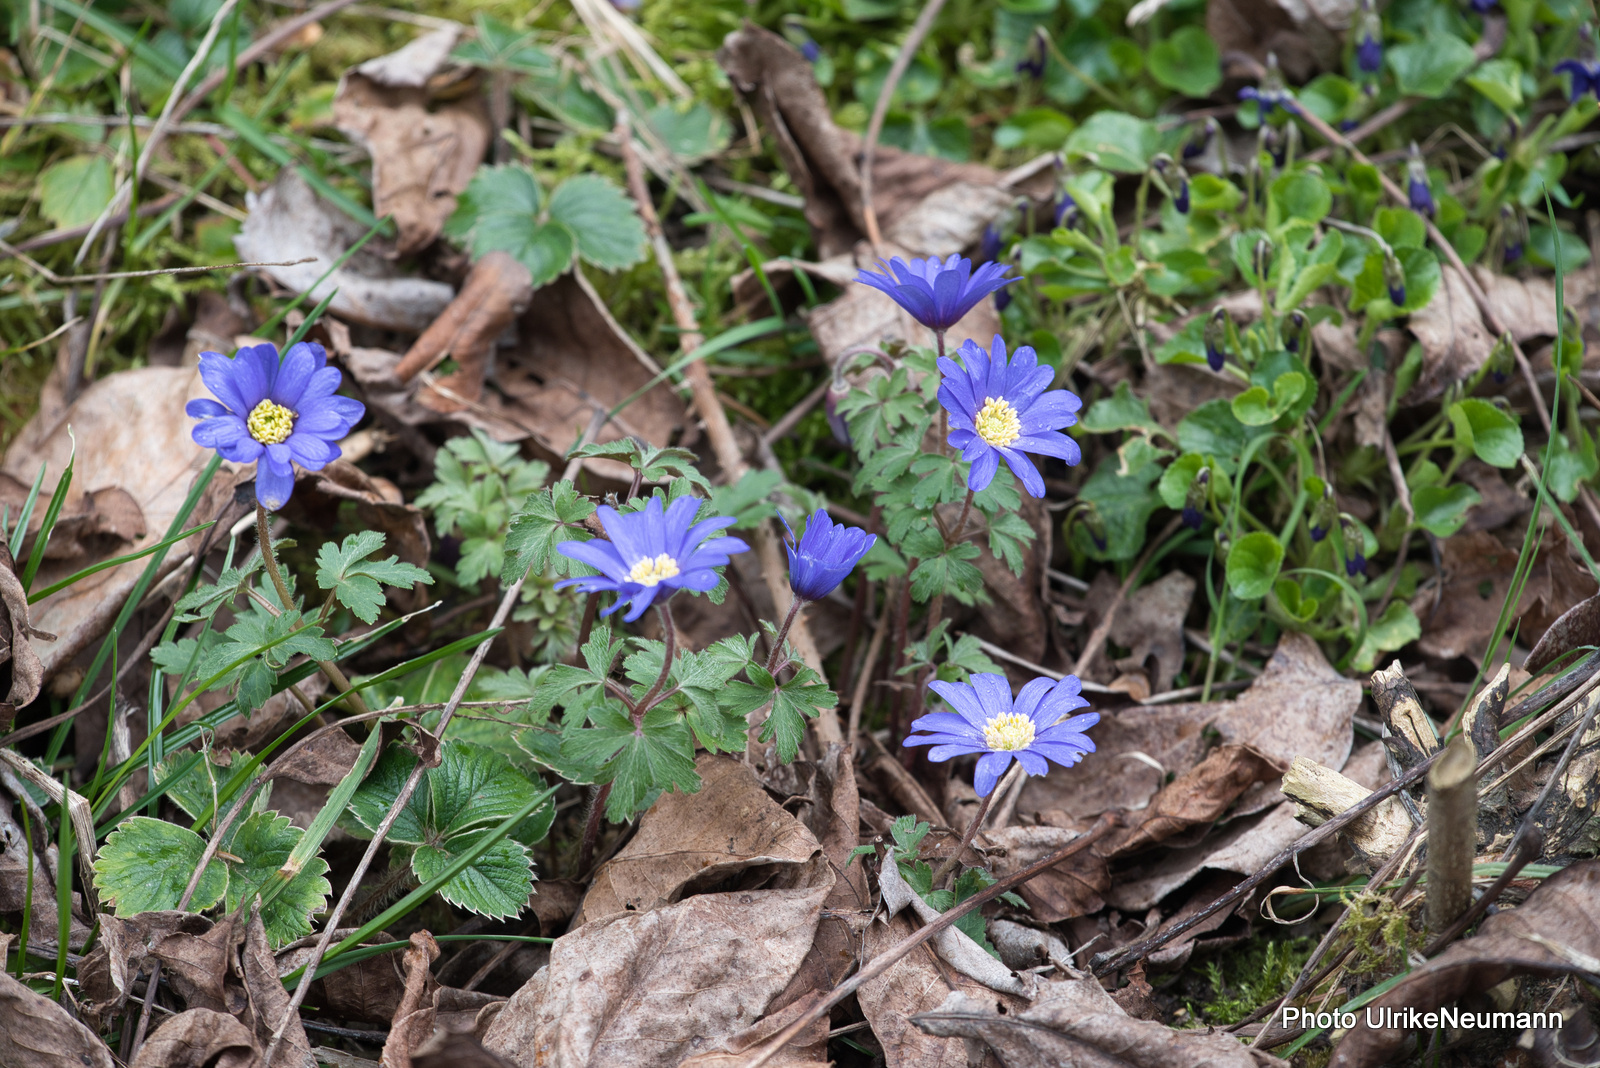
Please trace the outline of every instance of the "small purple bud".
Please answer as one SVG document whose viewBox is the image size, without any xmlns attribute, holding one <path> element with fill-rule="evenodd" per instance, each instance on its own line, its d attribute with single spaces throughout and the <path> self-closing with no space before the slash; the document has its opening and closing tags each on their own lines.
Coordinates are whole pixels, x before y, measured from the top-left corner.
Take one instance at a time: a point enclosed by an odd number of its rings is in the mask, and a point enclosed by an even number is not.
<svg viewBox="0 0 1600 1068">
<path fill-rule="evenodd" d="M 1375 74 L 1380 70 L 1382 61 L 1382 47 L 1380 42 L 1375 36 L 1363 35 L 1357 47 L 1356 56 L 1359 69 L 1366 74 Z"/>
<path fill-rule="evenodd" d="M 1070 228 L 1075 225 L 1079 214 L 1077 205 L 1073 197 L 1069 193 L 1062 191 L 1060 200 L 1055 207 L 1053 218 L 1053 226 L 1057 228 L 1064 226 Z"/>
<path fill-rule="evenodd" d="M 1348 578 L 1364 573 L 1367 566 L 1367 559 L 1361 552 L 1356 551 L 1348 558 L 1345 565 Z"/>
<path fill-rule="evenodd" d="M 1181 512 L 1181 520 L 1184 526 L 1192 530 L 1200 530 L 1202 523 L 1202 515 L 1199 509 L 1186 503 Z"/>
<path fill-rule="evenodd" d="M 995 309 L 997 313 L 1004 312 L 1012 301 L 1012 296 L 1009 289 L 1003 289 L 998 291 L 994 295 L 994 299 Z"/>
<path fill-rule="evenodd" d="M 1521 259 L 1524 253 L 1524 246 L 1522 242 L 1519 241 L 1506 245 L 1504 252 L 1504 261 L 1508 264 Z"/>
<path fill-rule="evenodd" d="M 1406 296 L 1406 291 L 1404 285 L 1402 284 L 1398 286 L 1390 286 L 1388 290 L 1389 301 L 1397 307 L 1401 307 L 1405 304 Z"/>
<path fill-rule="evenodd" d="M 1185 177 L 1181 182 L 1178 193 L 1173 202 L 1175 210 L 1181 214 L 1188 214 L 1190 207 L 1190 186 L 1188 181 Z"/>
<path fill-rule="evenodd" d="M 1209 119 L 1200 128 L 1198 133 L 1186 141 L 1181 151 L 1181 155 L 1184 160 L 1192 160 L 1202 155 L 1209 145 L 1218 127 L 1215 119 Z"/>
<path fill-rule="evenodd" d="M 1497 0 L 1471 0 L 1471 5 L 1475 11 L 1481 14 L 1486 14 L 1497 6 Z"/>
<path fill-rule="evenodd" d="M 985 226 L 981 236 L 975 261 L 981 264 L 992 261 L 998 258 L 1002 245 L 1002 239 L 998 228 L 992 224 Z"/>
<path fill-rule="evenodd" d="M 800 47 L 801 53 L 808 62 L 815 64 L 822 54 L 820 47 L 816 41 L 808 38 Z"/>
<path fill-rule="evenodd" d="M 1327 527 L 1317 525 L 1313 525 L 1310 529 L 1310 535 L 1313 542 L 1319 542 L 1325 539 L 1329 532 Z"/>
</svg>

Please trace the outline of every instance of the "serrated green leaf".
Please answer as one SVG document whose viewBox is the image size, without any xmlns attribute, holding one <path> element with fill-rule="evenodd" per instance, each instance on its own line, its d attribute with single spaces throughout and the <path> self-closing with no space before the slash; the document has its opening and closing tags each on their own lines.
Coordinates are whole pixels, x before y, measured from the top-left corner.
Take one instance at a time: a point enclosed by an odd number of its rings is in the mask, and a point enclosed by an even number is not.
<svg viewBox="0 0 1600 1068">
<path fill-rule="evenodd" d="M 566 226 L 576 240 L 578 254 L 586 261 L 605 270 L 617 270 L 640 262 L 644 256 L 645 231 L 632 202 L 625 193 L 609 180 L 599 175 L 582 173 L 562 183 L 551 196 L 548 210 L 550 221 Z"/>
<path fill-rule="evenodd" d="M 426 829 L 428 840 L 453 837 L 500 821 L 525 806 L 542 788 L 517 772 L 503 755 L 487 747 L 455 741 L 447 741 L 442 745 L 440 765 L 425 774 L 430 801 Z"/>
<path fill-rule="evenodd" d="M 232 828 L 221 849 L 239 860 L 226 861 L 229 874 L 225 907 L 230 912 L 249 902 L 273 874 L 281 869 L 305 832 L 292 824 L 289 818 L 272 811 L 254 813 Z M 262 905 L 262 917 L 269 943 L 277 948 L 311 933 L 311 916 L 324 908 L 332 888 L 325 876 L 329 865 L 320 857 L 312 857 L 292 879 L 269 901 Z"/>
<path fill-rule="evenodd" d="M 509 586 L 531 570 L 537 574 L 553 572 L 564 575 L 572 573 L 573 562 L 559 555 L 556 545 L 565 540 L 583 540 L 581 522 L 595 511 L 595 504 L 579 493 L 571 481 L 567 480 L 528 496 L 522 508 L 513 518 L 505 542 L 505 561 L 501 574 L 501 581 Z"/>
<path fill-rule="evenodd" d="M 430 585 L 434 579 L 423 569 L 399 561 L 395 554 L 384 560 L 368 558 L 384 546 L 385 536 L 380 531 L 364 530 L 347 536 L 338 548 L 332 542 L 323 543 L 318 554 L 317 582 L 322 589 L 332 591 L 335 598 L 365 624 L 375 622 L 385 602 L 381 584 L 408 590 L 418 583 Z"/>
<path fill-rule="evenodd" d="M 526 907 L 532 891 L 533 877 L 529 852 L 521 843 L 505 838 L 493 844 L 470 864 L 440 887 L 439 894 L 454 905 L 496 919 L 514 917 Z M 411 857 L 412 869 L 420 881 L 425 882 L 441 874 L 455 859 L 468 851 L 490 832 L 481 831 L 474 834 L 457 836 L 439 844 L 420 846 Z"/>
<path fill-rule="evenodd" d="M 357 788 L 339 822 L 349 832 L 368 839 L 387 816 L 417 761 L 416 754 L 397 743 L 391 745 L 379 758 L 368 777 Z M 404 845 L 418 845 L 425 841 L 428 816 L 426 790 L 420 788 L 414 792 L 388 833 L 387 840 Z"/>
<path fill-rule="evenodd" d="M 116 916 L 127 917 L 145 912 L 175 909 L 205 850 L 205 840 L 189 829 L 149 817 L 135 816 L 124 821 L 111 832 L 94 863 L 94 884 L 104 902 L 112 905 Z M 206 869 L 188 906 L 194 912 L 214 906 L 227 891 L 228 873 L 223 861 L 214 858 Z"/>
<path fill-rule="evenodd" d="M 165 786 L 167 797 L 192 819 L 198 819 L 204 812 L 215 812 L 219 792 L 232 776 L 232 769 L 212 762 L 211 753 L 205 752 L 196 761 L 187 759 L 194 754 L 181 753 L 157 764 L 155 771 L 156 786 Z M 179 773 L 184 766 L 188 769 Z"/>
<path fill-rule="evenodd" d="M 637 729 L 629 718 L 610 702 L 590 711 L 591 727 L 580 729 L 563 740 L 561 751 L 563 758 L 585 764 L 601 764 L 601 774 L 613 783 L 605 814 L 614 822 L 626 821 L 655 792 L 674 788 L 691 793 L 698 790 L 701 782 L 693 764 L 693 741 L 688 729 L 672 711 L 658 707 L 650 711 Z"/>
</svg>

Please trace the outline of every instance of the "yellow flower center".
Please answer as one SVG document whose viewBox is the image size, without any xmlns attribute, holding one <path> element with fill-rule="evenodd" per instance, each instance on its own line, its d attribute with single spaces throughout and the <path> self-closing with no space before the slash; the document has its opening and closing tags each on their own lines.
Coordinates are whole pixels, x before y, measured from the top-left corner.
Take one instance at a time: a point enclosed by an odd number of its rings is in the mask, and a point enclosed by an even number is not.
<svg viewBox="0 0 1600 1068">
<path fill-rule="evenodd" d="M 1003 398 L 986 398 L 986 402 L 975 418 L 975 429 L 979 436 L 990 445 L 996 447 L 1009 446 L 1020 437 L 1020 420 L 1016 409 Z"/>
<path fill-rule="evenodd" d="M 1035 737 L 1035 726 L 1031 719 L 1023 715 L 1015 713 L 1006 713 L 991 718 L 984 726 L 985 741 L 991 750 L 1004 751 L 1013 751 L 1023 749 L 1032 743 Z"/>
<path fill-rule="evenodd" d="M 677 576 L 680 572 L 677 562 L 665 552 L 653 558 L 645 557 L 636 562 L 627 575 L 627 581 L 647 587 L 654 587 L 667 578 Z"/>
<path fill-rule="evenodd" d="M 296 417 L 295 412 L 264 398 L 251 412 L 247 420 L 247 427 L 253 438 L 263 445 L 281 444 L 291 435 Z"/>
</svg>

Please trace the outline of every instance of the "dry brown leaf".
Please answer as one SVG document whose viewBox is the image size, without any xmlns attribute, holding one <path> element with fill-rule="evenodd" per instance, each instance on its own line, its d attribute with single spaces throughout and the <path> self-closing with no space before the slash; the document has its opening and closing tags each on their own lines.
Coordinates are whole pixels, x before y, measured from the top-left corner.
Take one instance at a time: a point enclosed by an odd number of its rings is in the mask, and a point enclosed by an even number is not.
<svg viewBox="0 0 1600 1068">
<path fill-rule="evenodd" d="M 1018 976 L 966 934 L 954 926 L 947 926 L 933 937 L 932 943 L 938 955 L 959 972 L 991 989 L 1025 998 L 1031 997 L 1035 985 L 1032 979 Z M 897 863 L 889 862 L 880 869 L 879 882 L 884 913 L 891 918 L 909 907 L 924 924 L 932 924 L 940 914 L 925 902 L 903 879 Z"/>
<path fill-rule="evenodd" d="M 811 946 L 823 903 L 833 886 L 831 881 L 805 889 L 704 894 L 645 913 L 625 913 L 584 925 L 553 943 L 550 963 L 523 987 L 497 1015 L 485 1035 L 484 1047 L 525 1068 L 603 1068 L 624 1063 L 633 1068 L 670 1068 L 698 1049 L 709 1049 L 757 1021 L 773 997 L 786 986 Z"/>
<path fill-rule="evenodd" d="M 1422 588 L 1410 604 L 1422 625 L 1422 636 L 1417 645 L 1423 653 L 1444 659 L 1480 657 L 1495 627 L 1500 607 L 1508 593 L 1520 547 L 1510 547 L 1486 531 L 1458 534 L 1441 542 L 1443 576 L 1436 610 L 1434 587 Z M 1595 592 L 1594 580 L 1570 558 L 1563 541 L 1552 535 L 1545 538 L 1512 617 L 1518 621 L 1518 641 L 1525 645 L 1533 645 L 1562 614 Z"/>
<path fill-rule="evenodd" d="M 392 1020 L 404 989 L 404 978 L 399 957 L 392 953 L 382 953 L 340 968 L 314 983 L 311 989 L 310 1000 L 331 1015 L 351 1020 L 386 1025 Z M 317 936 L 310 936 L 279 950 L 277 964 L 279 972 L 285 974 L 305 965 Z M 382 931 L 372 933 L 366 945 L 375 945 L 394 941 L 393 937 Z M 355 927 L 335 931 L 335 940 L 354 934 Z"/>
<path fill-rule="evenodd" d="M 1141 587 L 1122 601 L 1115 600 L 1119 583 L 1107 570 L 1097 574 L 1085 601 L 1090 620 L 1098 622 L 1112 603 L 1116 602 L 1116 611 L 1109 633 L 1110 640 L 1130 653 L 1113 664 L 1102 648 L 1090 662 L 1086 677 L 1109 680 L 1113 669 L 1122 673 L 1139 672 L 1147 676 L 1151 692 L 1170 690 L 1172 677 L 1181 669 L 1185 650 L 1183 628 L 1196 586 L 1195 579 L 1176 570 L 1156 581 Z"/>
<path fill-rule="evenodd" d="M 1259 1068 L 1286 1068 L 1286 1062 L 1242 1045 L 1233 1036 L 1195 1031 L 1176 1031 L 1161 1024 L 1129 1017 L 1093 978 L 1045 984 L 1035 1002 L 1022 1013 L 997 1014 L 986 1004 L 954 991 L 935 1011 L 918 1014 L 912 1022 L 929 1034 L 975 1040 L 992 1049 L 1006 1068 L 1057 1068 L 1068 1065 L 1090 1068 Z"/>
<path fill-rule="evenodd" d="M 1224 74 L 1254 78 L 1270 54 L 1276 56 L 1288 80 L 1303 84 L 1319 71 L 1337 65 L 1341 32 L 1349 25 L 1354 4 L 1343 0 L 1325 0 L 1321 4 L 1295 3 L 1290 0 L 1209 0 L 1206 10 L 1206 31 L 1226 58 L 1234 52 L 1252 58 L 1254 63 L 1229 63 Z"/>
<path fill-rule="evenodd" d="M 124 920 L 105 913 L 99 917 L 100 933 L 95 945 L 79 964 L 78 971 L 80 1005 L 85 1016 L 93 1022 L 109 1021 L 126 1004 L 132 983 L 140 973 L 147 973 L 154 963 L 149 944 L 166 934 L 181 930 L 191 934 L 203 934 L 210 926 L 210 921 L 196 914 L 171 911 L 142 913 Z"/>
<path fill-rule="evenodd" d="M 1441 283 L 1429 304 L 1409 315 L 1409 328 L 1421 346 L 1423 364 L 1420 375 L 1402 400 L 1406 405 L 1417 405 L 1438 397 L 1447 386 L 1471 377 L 1489 357 L 1496 339 L 1486 328 L 1465 277 L 1451 265 L 1442 264 Z"/>
<path fill-rule="evenodd" d="M 531 273 L 527 267 L 507 253 L 498 250 L 487 253 L 474 264 L 454 301 L 415 341 L 393 373 L 405 383 L 424 370 L 430 369 L 448 356 L 456 361 L 459 369 L 418 394 L 418 402 L 438 412 L 454 412 L 480 400 L 491 353 L 498 339 L 527 307 L 533 292 Z"/>
<path fill-rule="evenodd" d="M 0 969 L 0 1065 L 34 1068 L 113 1068 L 111 1052 L 97 1036 L 54 1001 L 36 993 Z"/>
<path fill-rule="evenodd" d="M 412 1068 L 411 1051 L 433 1034 L 436 1012 L 431 995 L 438 985 L 431 974 L 430 966 L 440 956 L 440 949 L 428 931 L 413 932 L 401 963 L 405 973 L 405 983 L 401 998 L 394 1012 L 390 1031 L 383 1048 L 381 1062 L 387 1068 Z"/>
<path fill-rule="evenodd" d="M 319 530 L 335 530 L 340 502 L 353 501 L 357 518 L 364 528 L 380 531 L 386 535 L 384 550 L 398 555 L 402 560 L 421 567 L 427 563 L 431 550 L 425 518 L 421 510 L 405 501 L 401 490 L 389 480 L 368 474 L 343 459 L 332 461 L 317 472 L 297 471 L 297 490 L 284 510 L 287 517 Z M 412 592 L 419 600 L 428 596 L 421 586 Z"/>
<path fill-rule="evenodd" d="M 1017 891 L 1029 905 L 1032 919 L 1051 923 L 1100 911 L 1111 888 L 1111 878 L 1106 860 L 1092 848 L 1074 855 L 1023 883 Z M 1017 826 L 985 832 L 984 838 L 1005 851 L 993 859 L 993 869 L 996 875 L 1003 877 L 1028 866 L 1069 844 L 1078 832 L 1051 826 Z"/>
<path fill-rule="evenodd" d="M 230 1015 L 206 1009 L 190 1009 L 169 1018 L 150 1035 L 133 1061 L 132 1068 L 260 1068 L 262 1050 L 256 1044 L 248 1028 Z"/>
<path fill-rule="evenodd" d="M 616 857 L 601 866 L 574 922 L 579 925 L 624 912 L 649 911 L 718 884 L 739 873 L 747 873 L 742 882 L 752 887 L 763 886 L 784 869 L 797 869 L 808 864 L 821 848 L 816 838 L 800 822 L 768 797 L 748 764 L 727 755 L 703 754 L 696 763 L 703 785 L 697 794 L 664 793 L 641 819 L 638 832 Z"/>
<path fill-rule="evenodd" d="M 341 78 L 331 109 L 339 130 L 368 151 L 372 161 L 373 211 L 378 217 L 392 216 L 397 227 L 396 255 L 409 255 L 431 244 L 456 206 L 456 195 L 465 190 L 490 142 L 490 119 L 480 93 L 463 93 L 453 84 L 448 101 L 436 101 L 429 83 L 446 63 L 460 30 L 454 22 L 422 35 L 394 53 L 365 62 Z"/>
<path fill-rule="evenodd" d="M 1229 743 L 1214 748 L 1203 761 L 1165 786 L 1153 801 L 1139 822 L 1104 847 L 1107 856 L 1125 856 L 1153 846 L 1189 828 L 1214 822 L 1253 784 L 1282 776 L 1283 764 L 1248 745 Z"/>
<path fill-rule="evenodd" d="M 333 786 L 339 783 L 354 765 L 362 747 L 342 730 L 334 729 L 319 735 L 286 759 L 273 765 L 271 773 L 273 779 L 288 779 L 311 785 Z"/>
<path fill-rule="evenodd" d="M 1410 1019 L 1404 1010 L 1415 1008 L 1425 1014 L 1451 1005 L 1470 1011 L 1505 1010 L 1506 1006 L 1478 997 L 1514 977 L 1527 975 L 1546 977 L 1573 976 L 1593 982 L 1600 963 L 1600 861 L 1578 861 L 1544 880 L 1519 907 L 1486 918 L 1475 937 L 1456 943 L 1434 959 L 1412 969 L 1400 983 L 1371 1003 L 1336 1047 L 1329 1068 L 1371 1068 L 1391 1061 L 1411 1033 L 1404 1026 L 1369 1028 L 1367 1021 L 1372 1012 L 1393 1009 Z M 1548 1008 L 1542 1003 L 1514 1005 L 1516 1011 L 1533 1012 Z M 1529 1027 L 1528 1022 L 1512 1023 L 1513 1028 Z M 1387 1014 L 1373 1022 L 1389 1022 Z"/>
<path fill-rule="evenodd" d="M 1517 277 L 1492 271 L 1480 265 L 1472 268 L 1474 277 L 1484 291 L 1502 324 L 1521 343 L 1554 335 L 1557 318 L 1555 292 L 1552 279 L 1546 276 Z M 1593 275 L 1591 271 L 1566 275 L 1566 297 L 1570 308 L 1574 295 L 1574 283 L 1579 280 L 1579 275 Z"/>
<path fill-rule="evenodd" d="M 287 1018 L 287 1025 L 273 1060 L 266 1068 L 296 1068 L 310 1061 L 310 1044 L 297 1012 L 290 1012 L 291 996 L 282 984 L 260 914 L 260 904 L 258 899 L 251 908 L 251 915 L 239 953 L 239 975 L 244 987 L 248 1008 L 243 1021 L 253 1027 L 257 1040 L 264 1049 L 281 1022 Z"/>
<path fill-rule="evenodd" d="M 1522 668 L 1536 675 L 1568 652 L 1588 646 L 1600 645 L 1600 594 L 1588 598 L 1571 608 L 1557 619 L 1537 642 L 1524 663 Z"/>
<path fill-rule="evenodd" d="M 770 1012 L 754 1025 L 724 1040 L 711 1050 L 698 1053 L 682 1062 L 680 1068 L 740 1068 L 747 1063 L 755 1050 L 803 1015 L 825 996 L 825 991 L 817 990 L 779 1010 Z M 827 1068 L 831 1063 L 826 1054 L 828 1021 L 825 1015 L 790 1042 L 767 1063 L 768 1068 Z"/>
<path fill-rule="evenodd" d="M 341 318 L 385 330 L 419 333 L 443 311 L 455 294 L 446 283 L 403 275 L 393 262 L 375 251 L 375 238 L 319 284 L 322 275 L 366 233 L 366 228 L 320 198 L 294 168 L 285 167 L 265 191 L 246 193 L 247 218 L 234 241 L 242 262 L 288 262 L 314 256 L 313 262 L 259 269 L 296 295 L 312 290 L 310 299 L 317 302 L 333 295 L 330 311 Z"/>
</svg>

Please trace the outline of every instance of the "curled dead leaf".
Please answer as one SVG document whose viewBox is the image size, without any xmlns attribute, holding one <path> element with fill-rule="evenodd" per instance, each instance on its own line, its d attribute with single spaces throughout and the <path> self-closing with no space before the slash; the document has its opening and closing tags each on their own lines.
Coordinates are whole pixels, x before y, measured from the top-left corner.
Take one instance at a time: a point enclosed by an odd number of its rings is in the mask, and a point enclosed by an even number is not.
<svg viewBox="0 0 1600 1068">
<path fill-rule="evenodd" d="M 29 611 L 26 592 L 23 588 L 8 546 L 0 543 L 0 634 L 0 685 L 5 685 L 6 695 L 0 706 L 0 732 L 9 730 L 19 709 L 33 701 L 39 695 L 43 678 L 43 663 L 33 648 L 35 633 L 29 622 Z"/>
<path fill-rule="evenodd" d="M 430 83 L 445 65 L 460 29 L 451 23 L 418 37 L 394 53 L 365 62 L 342 77 L 331 108 L 340 131 L 367 149 L 372 161 L 373 211 L 378 217 L 392 216 L 398 230 L 395 253 L 403 256 L 420 250 L 433 242 L 456 205 L 456 196 L 465 189 L 490 143 L 490 118 L 480 93 L 461 93 L 455 85 L 446 101 L 435 100 Z"/>
<path fill-rule="evenodd" d="M 527 307 L 533 292 L 531 273 L 526 266 L 503 251 L 490 251 L 475 263 L 453 302 L 415 341 L 393 373 L 403 382 L 408 382 L 420 372 L 432 368 L 447 357 L 454 359 L 459 369 L 438 381 L 439 389 L 427 388 L 418 395 L 419 403 L 438 411 L 451 413 L 480 400 L 490 355 L 498 339 Z"/>
<path fill-rule="evenodd" d="M 821 848 L 815 836 L 796 818 L 770 800 L 749 765 L 725 755 L 703 754 L 696 763 L 703 785 L 697 794 L 666 793 L 641 817 L 639 830 L 621 852 L 598 870 L 573 924 L 580 925 L 620 913 L 647 912 L 718 884 L 739 873 L 745 873 L 741 883 L 754 889 L 786 873 L 792 886 Z"/>
<path fill-rule="evenodd" d="M 132 1068 L 260 1068 L 262 1052 L 249 1030 L 232 1016 L 209 1009 L 190 1009 L 169 1018 L 150 1035 L 133 1061 Z"/>
</svg>

